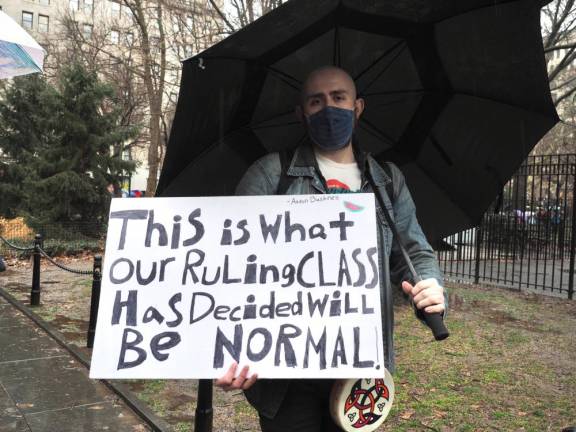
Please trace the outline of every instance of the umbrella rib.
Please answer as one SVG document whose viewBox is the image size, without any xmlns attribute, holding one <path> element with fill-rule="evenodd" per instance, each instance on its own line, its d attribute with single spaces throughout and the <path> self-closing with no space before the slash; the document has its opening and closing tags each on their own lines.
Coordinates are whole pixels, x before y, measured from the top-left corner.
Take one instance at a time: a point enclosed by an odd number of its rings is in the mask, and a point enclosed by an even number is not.
<svg viewBox="0 0 576 432">
<path fill-rule="evenodd" d="M 262 124 L 265 123 L 269 122 L 279 117 L 282 117 L 286 115 L 293 114 L 294 114 L 294 110 L 288 110 L 290 111 L 285 111 L 274 115 L 257 122 L 258 123 L 252 123 L 243 127 L 251 127 L 249 128 L 257 127 Z"/>
<path fill-rule="evenodd" d="M 333 64 L 336 66 L 340 67 L 341 65 L 341 57 L 340 48 L 341 50 L 340 41 L 340 31 L 339 26 L 336 26 L 334 30 L 333 52 Z"/>
<path fill-rule="evenodd" d="M 430 134 L 430 140 L 433 146 L 439 153 L 442 158 L 443 158 L 447 165 L 451 166 L 455 166 L 452 160 L 449 156 L 448 154 L 443 147 L 441 147 L 438 141 L 434 136 L 434 135 Z"/>
<path fill-rule="evenodd" d="M 294 121 L 286 123 L 281 123 L 269 125 L 255 126 L 247 126 L 253 130 L 259 130 L 272 128 L 290 126 L 295 125 L 299 125 L 302 123 L 298 121 Z"/>
<path fill-rule="evenodd" d="M 293 121 L 286 123 L 280 123 L 272 125 L 264 125 L 262 124 L 273 120 L 276 118 L 293 113 L 293 111 L 291 110 L 281 113 L 277 114 L 273 116 L 263 120 L 257 123 L 253 123 L 245 125 L 238 127 L 226 132 L 222 137 L 223 140 L 228 136 L 237 132 L 241 130 L 250 129 L 254 130 L 255 129 L 262 129 L 274 127 L 289 126 L 301 123 L 297 121 Z"/>
<path fill-rule="evenodd" d="M 392 65 L 398 56 L 405 50 L 406 46 L 404 45 L 390 60 L 388 64 L 384 67 L 370 83 L 362 89 L 363 90 L 358 93 L 362 94 L 376 82 Z"/>
<path fill-rule="evenodd" d="M 370 104 L 370 108 L 373 109 L 371 108 L 385 107 L 401 103 L 404 103 L 406 100 L 406 98 L 400 98 L 402 99 L 397 99 L 383 103 L 374 104 Z"/>
<path fill-rule="evenodd" d="M 436 91 L 428 89 L 405 89 L 407 90 L 403 90 L 385 91 L 381 92 L 367 93 L 363 94 L 364 98 L 368 97 L 377 96 L 391 95 L 398 94 L 417 94 L 426 93 L 430 94 L 437 93 Z"/>
<path fill-rule="evenodd" d="M 303 83 L 294 77 L 282 71 L 271 66 L 266 66 L 266 69 L 270 71 L 271 73 L 275 75 L 283 82 L 289 86 L 299 91 L 300 91 L 302 84 Z M 294 82 L 290 82 L 291 79 Z"/>
<path fill-rule="evenodd" d="M 404 41 L 400 40 L 402 41 L 399 41 L 386 51 L 382 54 L 374 61 L 362 71 L 353 78 L 356 83 L 358 79 L 359 79 L 372 68 L 377 64 L 385 57 L 401 45 Z"/>
<path fill-rule="evenodd" d="M 380 139 L 382 139 L 389 142 L 393 147 L 396 143 L 392 138 L 383 132 L 369 121 L 365 118 L 361 118 L 360 121 L 360 126 L 364 126 L 363 129 L 370 133 L 374 136 Z"/>
<path fill-rule="evenodd" d="M 478 99 L 500 104 L 513 108 L 522 110 L 527 112 L 536 113 L 544 116 L 548 116 L 550 114 L 547 112 L 543 112 L 535 111 L 526 107 L 490 97 L 486 97 L 481 95 L 477 95 L 470 93 L 459 91 L 452 93 L 452 97 L 459 95 Z"/>
</svg>

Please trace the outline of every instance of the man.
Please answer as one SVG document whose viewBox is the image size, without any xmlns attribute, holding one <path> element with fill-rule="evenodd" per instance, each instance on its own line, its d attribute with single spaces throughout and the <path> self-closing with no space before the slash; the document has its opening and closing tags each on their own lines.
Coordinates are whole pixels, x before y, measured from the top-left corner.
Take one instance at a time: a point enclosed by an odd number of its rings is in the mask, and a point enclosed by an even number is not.
<svg viewBox="0 0 576 432">
<path fill-rule="evenodd" d="M 397 167 L 389 165 L 390 176 L 373 158 L 353 146 L 354 129 L 364 109 L 364 99 L 357 98 L 355 85 L 351 77 L 343 70 L 335 67 L 323 67 L 312 72 L 303 85 L 301 102 L 295 111 L 308 132 L 309 141 L 296 150 L 283 177 L 281 159 L 278 153 L 270 154 L 257 161 L 250 167 L 237 188 L 237 195 L 275 195 L 285 178 L 290 179 L 285 194 L 343 193 L 350 192 L 374 192 L 380 194 L 389 210 L 416 269 L 423 280 L 415 285 L 408 282 L 411 276 L 381 210 L 377 211 L 380 274 L 384 276 L 380 282 L 386 367 L 392 372 L 394 368 L 393 347 L 393 315 L 392 282 L 402 282 L 402 289 L 410 297 L 418 311 L 443 313 L 445 309 L 445 298 L 442 286 L 442 277 L 432 250 L 426 240 L 416 219 L 414 204 L 405 184 L 403 176 Z M 243 367 L 237 376 L 237 365 L 233 364 L 225 375 L 215 383 L 225 390 L 244 389 L 248 400 L 258 411 L 263 432 L 295 431 L 320 432 L 341 430 L 331 421 L 328 409 L 328 401 L 332 380 L 257 380 L 256 373 L 248 378 L 248 367 Z M 388 197 L 386 184 L 392 180 L 394 197 Z M 369 174 L 377 190 L 373 191 Z"/>
</svg>

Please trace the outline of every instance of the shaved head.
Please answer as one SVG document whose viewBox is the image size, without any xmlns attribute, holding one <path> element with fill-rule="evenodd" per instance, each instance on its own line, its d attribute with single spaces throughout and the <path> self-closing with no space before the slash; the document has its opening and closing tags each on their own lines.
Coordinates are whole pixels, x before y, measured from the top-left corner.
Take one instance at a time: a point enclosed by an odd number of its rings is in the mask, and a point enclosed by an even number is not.
<svg viewBox="0 0 576 432">
<path fill-rule="evenodd" d="M 318 88 L 318 84 L 328 81 L 337 82 L 343 90 L 348 91 L 352 99 L 356 99 L 357 95 L 356 86 L 353 79 L 344 69 L 334 66 L 327 65 L 329 66 L 323 66 L 312 71 L 307 77 L 302 87 L 301 94 L 301 102 L 305 102 L 309 96 L 315 94 L 316 89 Z"/>
<path fill-rule="evenodd" d="M 295 108 L 296 115 L 304 125 L 310 135 L 310 118 L 322 112 L 338 113 L 348 118 L 352 112 L 353 128 L 357 124 L 366 104 L 363 99 L 357 97 L 357 91 L 353 78 L 344 70 L 335 66 L 323 66 L 312 71 L 304 81 L 301 91 L 300 103 Z M 333 160 L 342 163 L 347 163 L 354 160 L 350 139 L 347 145 L 336 150 L 316 145 L 316 151 Z M 343 140 L 349 139 L 345 136 Z"/>
</svg>

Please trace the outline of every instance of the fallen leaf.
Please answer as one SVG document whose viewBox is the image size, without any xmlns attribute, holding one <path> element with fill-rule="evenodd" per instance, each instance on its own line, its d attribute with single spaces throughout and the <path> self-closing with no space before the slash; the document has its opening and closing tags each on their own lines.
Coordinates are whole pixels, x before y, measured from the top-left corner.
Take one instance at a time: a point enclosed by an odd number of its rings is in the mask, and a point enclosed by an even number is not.
<svg viewBox="0 0 576 432">
<path fill-rule="evenodd" d="M 89 409 L 92 410 L 101 410 L 105 408 L 101 405 L 93 405 L 95 406 L 90 406 Z"/>
<path fill-rule="evenodd" d="M 416 410 L 410 409 L 409 409 L 405 411 L 400 415 L 400 419 L 401 418 L 405 420 L 407 420 L 409 419 L 414 415 L 415 411 Z"/>
</svg>

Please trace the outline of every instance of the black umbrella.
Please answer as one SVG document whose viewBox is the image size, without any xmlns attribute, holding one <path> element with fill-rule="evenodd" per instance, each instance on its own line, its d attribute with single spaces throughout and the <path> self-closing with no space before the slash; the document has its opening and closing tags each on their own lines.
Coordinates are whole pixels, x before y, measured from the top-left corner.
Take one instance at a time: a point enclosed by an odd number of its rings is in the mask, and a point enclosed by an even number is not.
<svg viewBox="0 0 576 432">
<path fill-rule="evenodd" d="M 157 192 L 161 196 L 229 195 L 248 166 L 264 153 L 298 145 L 305 133 L 293 113 L 301 83 L 313 68 L 336 63 L 351 73 L 367 106 L 357 132 L 360 145 L 380 159 L 395 161 L 404 172 L 418 208 L 420 222 L 431 241 L 474 225 L 541 137 L 558 121 L 549 90 L 539 24 L 541 0 L 291 0 L 217 45 L 184 62 L 180 96 Z"/>
</svg>

